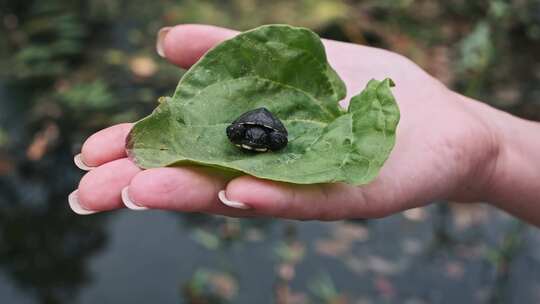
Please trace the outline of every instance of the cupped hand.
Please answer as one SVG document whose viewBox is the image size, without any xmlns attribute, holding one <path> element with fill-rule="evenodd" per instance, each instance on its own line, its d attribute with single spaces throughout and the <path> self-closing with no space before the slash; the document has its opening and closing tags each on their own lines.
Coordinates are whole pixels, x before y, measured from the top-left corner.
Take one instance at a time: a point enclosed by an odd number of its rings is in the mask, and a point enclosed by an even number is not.
<svg viewBox="0 0 540 304">
<path fill-rule="evenodd" d="M 266 216 L 297 219 L 335 220 L 349 218 L 367 218 L 380 217 L 411 208 L 421 206 L 438 199 L 469 201 L 482 198 L 497 154 L 496 138 L 487 121 L 483 105 L 452 92 L 405 57 L 385 50 L 328 40 L 324 41 L 330 63 L 347 84 L 348 98 L 361 91 L 370 79 L 392 78 L 397 85 L 393 90 L 401 112 L 401 121 L 398 127 L 396 146 L 376 179 L 370 184 L 358 187 L 345 184 L 296 185 L 265 180 L 243 175 L 232 180 L 199 167 L 160 168 L 141 170 L 128 159 L 124 147 L 125 139 L 133 124 L 128 123 L 116 125 L 95 133 L 84 143 L 81 154 L 76 157 L 76 164 L 90 171 L 81 179 L 78 189 L 70 195 L 70 205 L 75 212 L 85 214 L 127 207 L 134 209 L 162 209 L 186 212 L 200 212 L 233 216 Z M 218 43 L 235 35 L 235 31 L 205 25 L 181 25 L 159 31 L 158 53 L 174 64 L 188 69 L 210 48 Z M 217 195 L 224 189 L 219 200 Z"/>
</svg>

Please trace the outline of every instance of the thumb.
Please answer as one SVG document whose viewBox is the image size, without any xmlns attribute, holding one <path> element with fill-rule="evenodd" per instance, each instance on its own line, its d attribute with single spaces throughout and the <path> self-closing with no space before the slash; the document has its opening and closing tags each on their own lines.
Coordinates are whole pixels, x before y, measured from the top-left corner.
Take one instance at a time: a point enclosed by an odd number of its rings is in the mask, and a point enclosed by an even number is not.
<svg viewBox="0 0 540 304">
<path fill-rule="evenodd" d="M 229 29 L 214 26 L 190 24 L 185 24 L 172 27 L 166 27 L 161 29 L 158 34 L 156 48 L 159 55 L 170 61 L 170 62 L 183 68 L 188 68 L 192 65 L 211 48 L 224 40 L 231 38 L 237 34 L 237 32 Z"/>
</svg>

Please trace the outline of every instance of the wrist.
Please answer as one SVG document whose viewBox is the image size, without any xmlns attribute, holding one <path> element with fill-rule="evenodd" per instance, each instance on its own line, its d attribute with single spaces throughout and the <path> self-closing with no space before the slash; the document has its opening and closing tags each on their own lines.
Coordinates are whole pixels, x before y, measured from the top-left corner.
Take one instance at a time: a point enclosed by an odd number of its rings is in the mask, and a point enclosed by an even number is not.
<svg viewBox="0 0 540 304">
<path fill-rule="evenodd" d="M 468 100 L 469 104 L 474 107 L 478 116 L 482 119 L 484 124 L 487 128 L 491 146 L 485 149 L 491 149 L 492 152 L 483 165 L 482 176 L 479 180 L 483 184 L 479 187 L 478 200 L 492 203 L 498 199 L 501 188 L 501 184 L 507 162 L 508 144 L 505 139 L 507 136 L 504 127 L 510 124 L 513 117 L 509 114 L 498 110 L 476 100 Z"/>
<path fill-rule="evenodd" d="M 467 100 L 469 104 L 484 121 L 488 127 L 493 144 L 491 148 L 493 152 L 484 167 L 484 174 L 478 198 L 519 217 L 540 225 L 540 123 L 524 120 L 476 101 Z"/>
<path fill-rule="evenodd" d="M 502 135 L 496 122 L 500 119 L 499 115 L 509 115 L 483 103 L 455 93 L 469 116 L 470 115 L 475 122 L 471 128 L 471 134 L 466 144 L 465 155 L 463 165 L 463 175 L 458 175 L 457 187 L 452 191 L 451 200 L 463 202 L 470 202 L 489 201 L 499 166 L 503 141 L 501 139 Z"/>
<path fill-rule="evenodd" d="M 535 122 L 525 120 L 518 118 L 506 113 L 500 113 L 493 122 L 495 128 L 497 133 L 499 153 L 494 165 L 489 187 L 486 198 L 490 201 L 499 206 L 511 203 L 519 204 L 519 201 L 530 201 L 540 199 L 540 124 Z"/>
</svg>

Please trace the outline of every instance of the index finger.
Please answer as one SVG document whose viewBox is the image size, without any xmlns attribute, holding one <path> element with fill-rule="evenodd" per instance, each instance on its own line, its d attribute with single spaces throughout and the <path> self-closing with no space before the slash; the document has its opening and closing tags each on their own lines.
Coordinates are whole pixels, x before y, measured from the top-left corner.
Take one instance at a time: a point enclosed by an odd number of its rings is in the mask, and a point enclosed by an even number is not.
<svg viewBox="0 0 540 304">
<path fill-rule="evenodd" d="M 90 136 L 84 143 L 81 150 L 81 154 L 75 157 L 75 162 L 82 161 L 82 167 L 90 167 L 88 168 L 96 167 L 111 161 L 126 157 L 125 144 L 126 138 L 133 125 L 132 123 L 124 123 L 112 126 L 97 132 Z"/>
</svg>

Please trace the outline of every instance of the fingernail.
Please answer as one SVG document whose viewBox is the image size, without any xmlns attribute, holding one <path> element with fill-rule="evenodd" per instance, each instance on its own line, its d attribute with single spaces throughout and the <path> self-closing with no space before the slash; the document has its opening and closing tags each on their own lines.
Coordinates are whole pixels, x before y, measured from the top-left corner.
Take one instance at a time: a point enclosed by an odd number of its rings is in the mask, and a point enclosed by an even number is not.
<svg viewBox="0 0 540 304">
<path fill-rule="evenodd" d="M 69 194 L 68 199 L 69 205 L 73 212 L 80 215 L 87 215 L 97 213 L 97 211 L 89 210 L 82 207 L 79 202 L 78 195 L 78 190 L 76 190 Z"/>
<path fill-rule="evenodd" d="M 163 43 L 164 45 L 164 40 L 167 34 L 170 30 L 173 27 L 164 27 L 160 29 L 157 35 L 156 50 L 159 56 L 165 58 L 164 48 Z"/>
<path fill-rule="evenodd" d="M 221 202 L 226 205 L 233 208 L 240 209 L 250 209 L 252 208 L 248 205 L 244 203 L 237 201 L 230 200 L 226 197 L 226 193 L 225 190 L 221 190 L 218 194 L 218 196 Z"/>
<path fill-rule="evenodd" d="M 82 159 L 82 155 L 80 153 L 74 156 L 74 162 L 76 166 L 82 170 L 89 171 L 97 167 L 92 167 L 85 164 Z"/>
<path fill-rule="evenodd" d="M 128 195 L 128 187 L 124 187 L 122 190 L 121 195 L 122 200 L 124 204 L 128 209 L 140 211 L 144 210 L 148 210 L 148 208 L 143 206 L 138 205 L 131 200 Z"/>
</svg>

